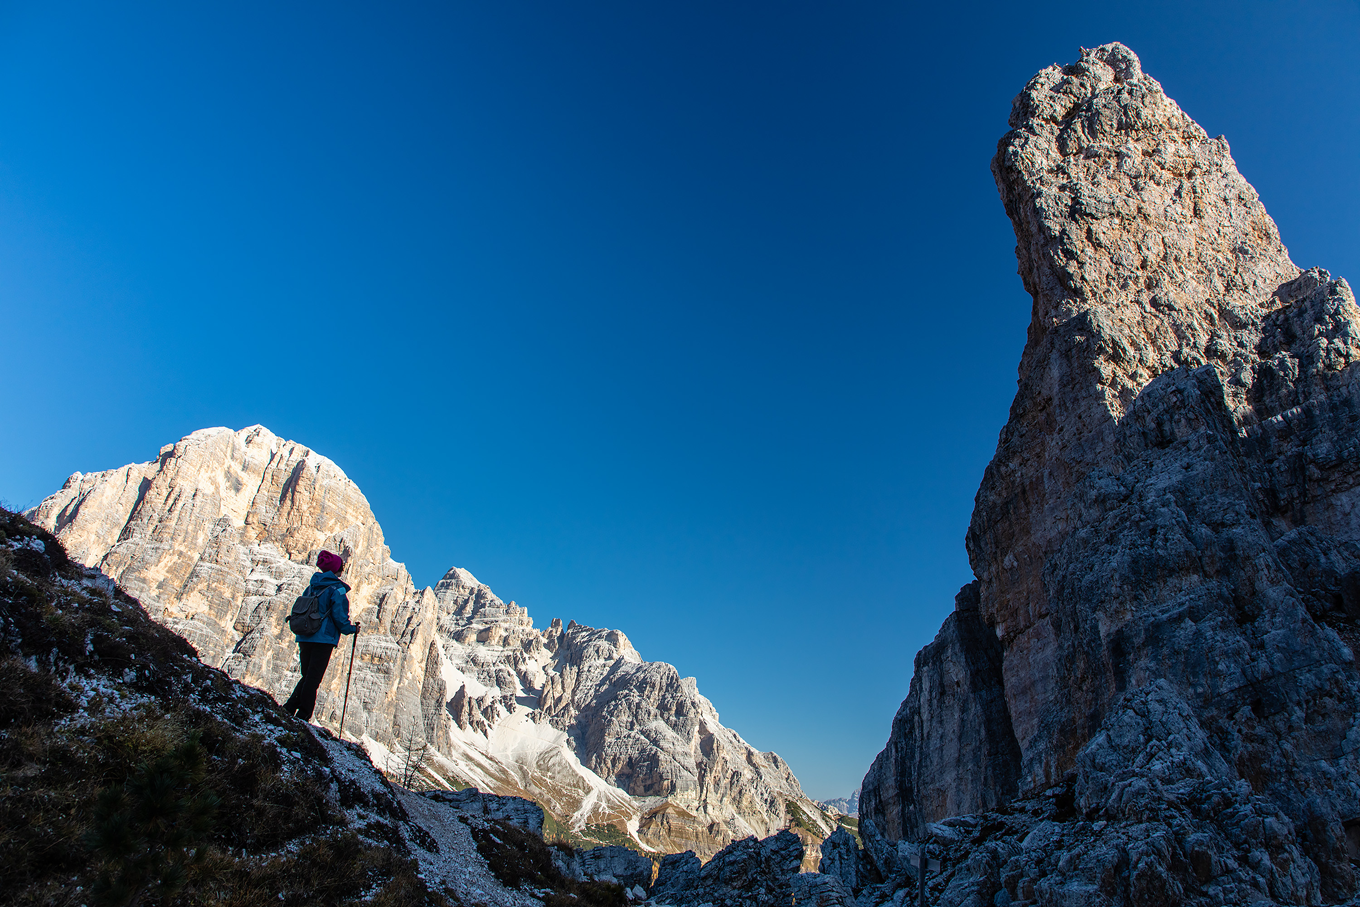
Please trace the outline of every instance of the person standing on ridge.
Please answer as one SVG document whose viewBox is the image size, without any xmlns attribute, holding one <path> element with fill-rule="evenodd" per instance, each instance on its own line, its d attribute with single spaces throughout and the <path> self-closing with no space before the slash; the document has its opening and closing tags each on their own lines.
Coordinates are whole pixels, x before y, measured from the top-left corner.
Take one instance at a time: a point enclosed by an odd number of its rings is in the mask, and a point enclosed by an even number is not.
<svg viewBox="0 0 1360 907">
<path fill-rule="evenodd" d="M 349 605 L 347 594 L 351 587 L 338 578 L 345 568 L 345 561 L 334 553 L 324 550 L 317 557 L 318 572 L 311 578 L 306 595 L 319 597 L 320 610 L 325 616 L 318 631 L 308 636 L 297 636 L 301 676 L 291 695 L 282 706 L 286 712 L 304 720 L 311 720 L 318 689 L 341 634 L 357 634 L 361 626 L 349 622 Z"/>
</svg>

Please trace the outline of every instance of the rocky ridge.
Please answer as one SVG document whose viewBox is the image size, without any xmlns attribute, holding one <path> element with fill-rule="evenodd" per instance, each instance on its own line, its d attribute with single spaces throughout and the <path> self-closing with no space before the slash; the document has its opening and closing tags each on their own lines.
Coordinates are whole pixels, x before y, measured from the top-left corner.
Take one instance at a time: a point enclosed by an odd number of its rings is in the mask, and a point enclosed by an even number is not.
<svg viewBox="0 0 1360 907">
<path fill-rule="evenodd" d="M 612 848 L 578 851 L 543 844 L 543 811 L 528 801 L 473 791 L 416 793 L 389 783 L 358 745 L 285 715 L 271 698 L 202 663 L 183 639 L 148 618 L 138 603 L 105 575 L 70 561 L 58 540 L 19 516 L 0 509 L 0 725 L 0 903 L 18 905 L 168 903 L 305 907 L 319 901 L 414 907 L 529 907 L 539 904 L 615 907 L 627 899 L 620 883 L 606 872 L 618 862 Z M 578 869 L 571 876 L 554 870 L 553 858 Z"/>
<path fill-rule="evenodd" d="M 55 537 L 20 516 L 0 509 L 0 678 L 6 690 L 0 709 L 0 903 L 22 905 L 143 901 L 301 907 L 325 901 L 400 906 L 613 907 L 661 895 L 691 903 L 696 895 L 742 905 L 773 905 L 818 887 L 818 875 L 798 872 L 808 860 L 801 837 L 787 829 L 762 841 L 750 836 L 727 845 L 704 866 L 692 851 L 664 858 L 695 884 L 680 887 L 673 872 L 657 878 L 655 859 L 619 845 L 579 849 L 543 842 L 545 811 L 528 800 L 471 789 L 414 791 L 391 782 L 373 765 L 363 747 L 284 714 L 270 696 L 202 663 L 184 639 L 148 617 L 139 602 L 98 571 L 73 562 Z"/>
<path fill-rule="evenodd" d="M 935 641 L 918 654 L 909 693 L 862 787 L 861 828 L 867 841 L 934 838 L 946 864 L 938 903 L 1145 904 L 1336 903 L 1356 893 L 1360 845 L 1360 512 L 1360 315 L 1346 281 L 1294 266 L 1256 194 L 1236 170 L 1225 139 L 1208 137 L 1145 73 L 1130 49 L 1113 44 L 1083 51 L 1079 63 L 1045 68 L 1019 94 L 992 169 L 1016 233 L 1020 275 L 1034 302 L 1012 410 L 978 494 L 966 545 L 976 580 L 965 587 Z M 885 847 L 877 874 L 907 876 Z"/>
<path fill-rule="evenodd" d="M 860 792 L 857 788 L 849 797 L 835 798 L 823 801 L 818 801 L 819 805 L 825 809 L 832 810 L 841 815 L 853 817 L 858 817 Z"/>
<path fill-rule="evenodd" d="M 691 849 L 707 858 L 736 838 L 770 835 L 788 826 L 794 814 L 811 818 L 800 832 L 813 844 L 833 825 L 803 794 L 789 767 L 776 754 L 757 751 L 721 723 L 711 703 L 669 664 L 644 661 L 621 632 L 556 621 L 538 630 L 523 607 L 503 601 L 466 571 L 453 567 L 435 587 L 417 590 L 405 568 L 394 560 L 363 494 L 331 460 L 256 425 L 239 431 L 207 428 L 166 446 L 152 462 L 72 477 L 29 515 L 59 538 L 78 562 L 103 571 L 140 600 L 151 616 L 192 643 L 204 661 L 283 700 L 297 679 L 296 649 L 283 617 L 312 574 L 318 551 L 330 549 L 346 557 L 353 619 L 362 622 L 344 733 L 365 743 L 379 765 L 400 765 L 412 751 L 428 753 L 421 770 L 434 786 L 473 785 L 483 790 L 533 799 L 582 836 L 629 837 L 663 853 Z M 331 670 L 318 698 L 316 720 L 338 727 L 344 672 Z"/>
</svg>

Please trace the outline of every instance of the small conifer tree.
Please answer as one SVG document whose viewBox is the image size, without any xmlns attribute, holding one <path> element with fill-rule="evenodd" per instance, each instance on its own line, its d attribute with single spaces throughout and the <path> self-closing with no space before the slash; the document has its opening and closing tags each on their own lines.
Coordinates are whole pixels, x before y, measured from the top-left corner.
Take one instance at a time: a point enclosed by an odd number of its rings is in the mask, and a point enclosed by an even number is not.
<svg viewBox="0 0 1360 907">
<path fill-rule="evenodd" d="M 398 781 L 401 786 L 411 790 L 419 779 L 422 767 L 428 759 L 429 745 L 422 737 L 418 736 L 417 727 L 412 722 L 401 744 L 402 753 Z"/>
<path fill-rule="evenodd" d="M 219 798 L 204 786 L 207 759 L 196 730 L 180 746 L 142 765 L 123 786 L 105 789 L 96 800 L 93 826 L 85 838 L 101 867 L 91 894 L 97 903 L 122 907 L 136 907 L 149 896 L 165 901 L 184 889 L 191 868 L 201 863 L 206 854 L 202 844 L 214 826 Z"/>
</svg>

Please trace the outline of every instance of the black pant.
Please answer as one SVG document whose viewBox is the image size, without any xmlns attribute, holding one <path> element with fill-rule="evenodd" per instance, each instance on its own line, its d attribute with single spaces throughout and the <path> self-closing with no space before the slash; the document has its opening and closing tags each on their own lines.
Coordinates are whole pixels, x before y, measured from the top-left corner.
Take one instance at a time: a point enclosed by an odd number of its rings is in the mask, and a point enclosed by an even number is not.
<svg viewBox="0 0 1360 907">
<path fill-rule="evenodd" d="M 305 642 L 299 642 L 299 655 L 301 670 L 301 676 L 288 700 L 284 703 L 283 708 L 287 713 L 306 720 L 310 720 L 314 711 L 317 692 L 335 648 L 333 644 Z"/>
</svg>

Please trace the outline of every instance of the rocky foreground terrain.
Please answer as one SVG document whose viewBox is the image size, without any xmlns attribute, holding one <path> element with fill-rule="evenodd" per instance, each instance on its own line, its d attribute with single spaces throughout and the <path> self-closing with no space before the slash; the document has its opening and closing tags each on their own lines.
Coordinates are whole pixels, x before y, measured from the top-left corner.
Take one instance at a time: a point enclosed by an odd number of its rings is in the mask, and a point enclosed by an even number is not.
<svg viewBox="0 0 1360 907">
<path fill-rule="evenodd" d="M 421 777 L 434 787 L 464 787 L 533 799 L 580 839 L 638 844 L 664 853 L 691 850 L 706 858 L 743 836 L 765 837 L 790 826 L 810 845 L 822 840 L 835 823 L 804 796 L 794 775 L 777 755 L 757 751 L 721 722 L 713 705 L 669 664 L 644 661 L 622 632 L 555 621 L 538 630 L 523 607 L 504 602 L 465 570 L 452 568 L 435 587 L 417 591 L 404 567 L 393 560 L 364 495 L 332 461 L 258 426 L 237 431 L 207 428 L 165 447 L 152 462 L 72 478 L 28 515 L 59 538 L 77 562 L 102 571 L 139 600 L 153 618 L 191 643 L 205 662 L 284 701 L 298 677 L 296 647 L 284 619 L 312 575 L 317 553 L 326 548 L 346 557 L 352 618 L 362 623 L 343 735 L 363 741 L 381 765 L 398 770 L 412 751 L 424 754 Z M 318 699 L 316 719 L 338 731 L 345 673 L 332 669 Z"/>
<path fill-rule="evenodd" d="M 55 537 L 16 514 L 0 510 L 0 678 L 6 691 L 0 711 L 0 904 L 59 906 L 173 904 L 236 907 L 368 904 L 398 907 L 620 907 L 631 902 L 787 903 L 838 882 L 799 869 L 809 859 L 800 836 L 786 829 L 761 841 L 749 836 L 727 845 L 703 865 L 692 850 L 659 861 L 619 845 L 579 849 L 543 842 L 544 811 L 528 800 L 479 792 L 475 789 L 416 791 L 389 782 L 360 746 L 284 714 L 270 696 L 202 663 L 184 639 L 150 619 L 141 605 L 104 574 L 73 562 Z M 833 844 L 850 838 L 842 831 L 830 837 Z"/>
<path fill-rule="evenodd" d="M 537 835 L 544 813 L 528 801 L 467 792 L 420 794 L 390 785 L 360 747 L 283 714 L 270 697 L 202 663 L 184 640 L 149 619 L 139 604 L 106 576 L 72 562 L 56 539 L 16 514 L 0 513 L 0 760 L 0 903 L 22 905 L 198 904 L 237 907 L 363 903 L 396 907 L 621 905 L 630 899 L 618 879 L 588 881 L 589 876 L 607 877 L 609 849 L 579 852 L 546 846 Z"/>
<path fill-rule="evenodd" d="M 1224 138 L 1211 138 L 1167 97 L 1129 49 L 1112 43 L 1040 72 L 1017 98 L 992 168 L 1018 242 L 1019 273 L 1034 302 L 1010 417 L 979 489 L 966 545 L 975 575 L 933 643 L 918 654 L 909 694 L 861 788 L 861 832 L 891 842 L 931 839 L 943 863 L 938 904 L 1335 904 L 1355 896 L 1360 850 L 1360 467 L 1360 311 L 1346 282 L 1294 265 L 1252 187 L 1238 174 Z M 905 879 L 903 848 L 877 847 L 877 871 Z"/>
</svg>

